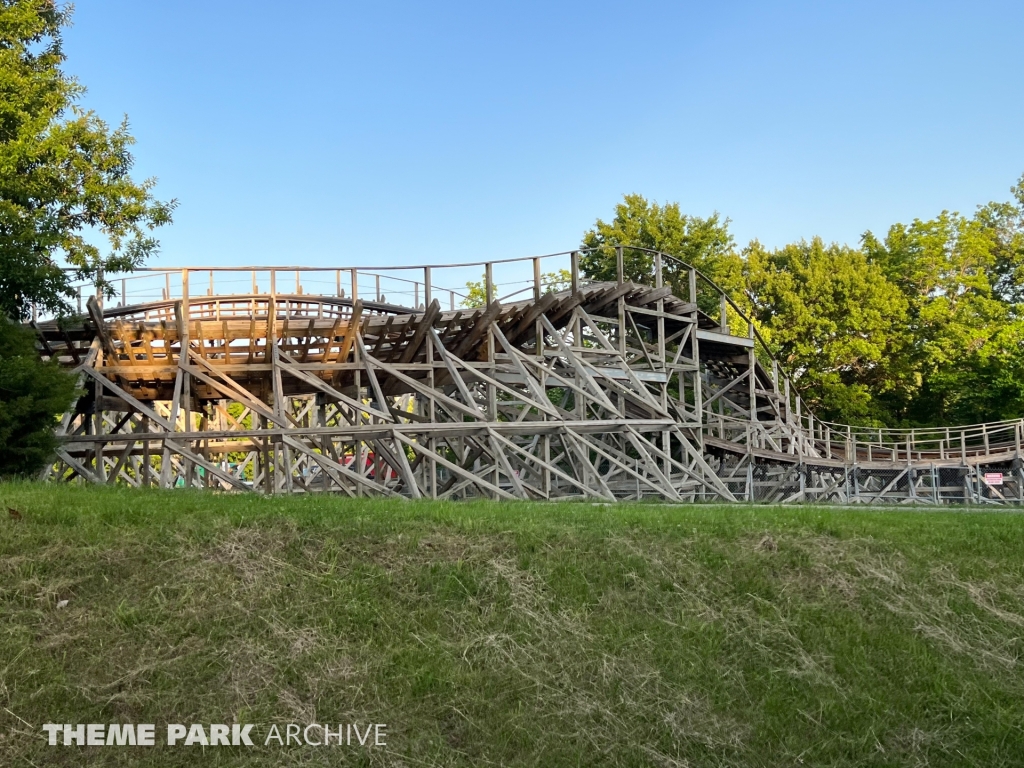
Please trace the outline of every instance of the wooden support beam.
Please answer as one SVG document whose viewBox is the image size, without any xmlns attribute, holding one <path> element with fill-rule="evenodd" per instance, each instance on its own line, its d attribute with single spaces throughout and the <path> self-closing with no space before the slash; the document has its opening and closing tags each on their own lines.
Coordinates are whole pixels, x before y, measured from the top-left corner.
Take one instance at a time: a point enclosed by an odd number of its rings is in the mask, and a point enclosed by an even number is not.
<svg viewBox="0 0 1024 768">
<path fill-rule="evenodd" d="M 498 301 L 493 301 L 476 321 L 469 333 L 458 345 L 453 352 L 453 356 L 463 358 L 470 350 L 475 349 L 479 342 L 482 341 L 491 325 L 503 309 Z"/>
<path fill-rule="evenodd" d="M 360 332 L 360 324 L 362 319 L 363 307 L 362 300 L 356 299 L 353 304 L 353 309 L 350 321 L 347 326 L 341 346 L 336 361 L 347 362 L 350 353 L 356 337 Z"/>
<path fill-rule="evenodd" d="M 90 296 L 87 302 L 87 308 L 90 319 L 94 326 L 96 335 L 100 338 L 103 349 L 106 354 L 116 361 L 118 358 L 116 349 L 109 335 L 106 325 L 102 310 L 95 296 Z"/>
<path fill-rule="evenodd" d="M 82 403 L 63 415 L 57 429 L 63 441 L 50 478 L 171 487 L 177 482 L 240 489 L 243 467 L 254 467 L 253 482 L 269 490 L 391 496 L 538 498 L 581 495 L 608 500 L 656 495 L 672 500 L 843 500 L 853 503 L 945 503 L 952 499 L 1024 503 L 1024 471 L 1011 475 L 1008 494 L 985 486 L 984 470 L 1020 456 L 1024 422 L 973 427 L 935 435 L 919 430 L 854 434 L 787 403 L 789 382 L 775 361 L 767 366 L 755 328 L 711 283 L 700 289 L 702 299 L 719 298 L 718 316 L 712 318 L 697 308 L 699 274 L 683 266 L 691 288 L 690 302 L 675 297 L 661 275 L 671 257 L 656 253 L 654 287 L 627 282 L 582 283 L 574 253 L 571 291 L 543 293 L 536 257 L 531 299 L 502 305 L 492 300 L 483 309 L 442 312 L 434 299 L 433 272 L 424 269 L 425 311 L 331 297 L 278 296 L 272 282 L 270 295 L 188 297 L 188 270 L 182 270 L 183 299 L 104 311 L 96 297 L 87 302 L 87 318 L 77 326 L 45 321 L 33 323 L 42 355 L 58 359 L 89 384 Z M 749 323 L 746 339 L 721 334 L 730 317 Z M 234 470 L 223 471 L 216 458 L 230 452 L 245 455 Z M 241 418 L 228 416 L 227 402 L 245 408 Z M 153 455 L 163 457 L 160 478 L 154 478 Z M 377 469 L 367 470 L 366 451 L 373 449 Z M 705 401 L 709 381 L 718 387 Z"/>
</svg>

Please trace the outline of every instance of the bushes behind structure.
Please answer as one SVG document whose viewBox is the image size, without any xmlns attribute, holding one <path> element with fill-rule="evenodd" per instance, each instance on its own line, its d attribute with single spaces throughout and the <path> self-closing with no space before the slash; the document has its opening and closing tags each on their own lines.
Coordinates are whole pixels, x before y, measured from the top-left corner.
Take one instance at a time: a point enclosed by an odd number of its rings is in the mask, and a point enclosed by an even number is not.
<svg viewBox="0 0 1024 768">
<path fill-rule="evenodd" d="M 75 378 L 59 368 L 56 361 L 42 362 L 35 348 L 34 336 L 31 331 L 4 318 L 0 318 L 0 477 L 21 477 L 30 475 L 42 468 L 52 455 L 56 445 L 54 430 L 56 415 L 66 410 L 72 401 L 75 390 Z"/>
</svg>

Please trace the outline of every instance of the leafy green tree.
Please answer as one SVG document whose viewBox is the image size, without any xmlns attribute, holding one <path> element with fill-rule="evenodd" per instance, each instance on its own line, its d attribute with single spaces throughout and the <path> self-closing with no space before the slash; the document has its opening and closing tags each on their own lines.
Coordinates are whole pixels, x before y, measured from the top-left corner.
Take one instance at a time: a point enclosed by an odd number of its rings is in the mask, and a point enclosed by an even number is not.
<svg viewBox="0 0 1024 768">
<path fill-rule="evenodd" d="M 541 274 L 541 284 L 544 293 L 555 293 L 570 290 L 572 283 L 572 279 L 571 272 L 566 269 L 560 269 L 556 271 Z"/>
<path fill-rule="evenodd" d="M 1024 346 L 1024 315 L 1020 304 L 1022 247 L 1019 210 L 1012 204 L 989 203 L 972 218 L 945 211 L 932 220 L 892 225 L 883 241 L 868 231 L 862 239 L 869 257 L 904 294 L 908 301 L 908 324 L 914 341 L 909 354 L 910 364 L 919 372 L 920 390 L 905 410 L 908 421 L 921 424 L 974 422 L 1024 416 Z"/>
<path fill-rule="evenodd" d="M 94 113 L 77 106 L 84 89 L 77 79 L 63 72 L 62 29 L 69 24 L 71 8 L 58 6 L 51 0 L 0 0 L 0 312 L 11 318 L 24 318 L 33 304 L 57 314 L 70 312 L 71 276 L 60 267 L 62 261 L 76 269 L 78 278 L 98 279 L 104 274 L 131 271 L 156 252 L 158 244 L 150 232 L 170 222 L 176 201 L 160 202 L 153 197 L 153 178 L 136 184 L 129 175 L 134 161 L 129 149 L 134 142 L 125 120 L 113 130 Z M 89 241 L 97 235 L 108 244 L 104 250 Z"/>
<path fill-rule="evenodd" d="M 904 364 L 909 340 L 906 330 L 908 302 L 896 285 L 891 284 L 878 266 L 870 264 L 863 252 L 814 238 L 810 243 L 802 242 L 769 252 L 755 240 L 744 251 L 747 294 L 752 303 L 753 317 L 770 347 L 818 417 L 844 423 L 881 425 L 892 419 L 890 397 L 903 396 L 912 388 L 913 374 Z"/>
<path fill-rule="evenodd" d="M 486 305 L 486 278 L 484 275 L 480 281 L 466 281 L 467 294 L 460 305 L 467 308 L 479 308 Z M 496 295 L 498 287 L 496 284 L 492 286 L 492 297 Z"/>
<path fill-rule="evenodd" d="M 35 348 L 35 336 L 30 330 L 0 316 L 0 476 L 7 478 L 33 475 L 50 459 L 56 446 L 54 431 L 55 415 L 67 409 L 73 398 L 75 390 L 75 380 L 60 368 L 56 361 L 42 363 Z"/>
<path fill-rule="evenodd" d="M 595 249 L 580 260 L 589 277 L 605 280 L 616 279 L 615 246 L 624 246 L 624 277 L 649 283 L 653 280 L 653 258 L 628 248 L 633 245 L 660 250 L 695 266 L 726 291 L 749 314 L 817 414 L 829 420 L 878 425 L 951 424 L 1024 417 L 1024 175 L 1012 189 L 1013 201 L 981 205 L 972 218 L 945 211 L 932 220 L 893 225 L 883 239 L 865 232 L 860 250 L 814 240 L 770 251 L 755 241 L 737 255 L 725 219 L 686 217 L 675 203 L 660 206 L 637 195 L 626 195 L 610 224 L 600 220 L 584 236 L 583 246 Z M 685 274 L 668 268 L 665 276 L 677 294 L 686 298 Z M 702 309 L 716 316 L 717 293 L 708 290 L 697 296 Z"/>
<path fill-rule="evenodd" d="M 628 247 L 634 246 L 663 252 L 689 264 L 720 284 L 727 290 L 740 288 L 742 284 L 742 265 L 729 230 L 729 220 L 721 218 L 717 212 L 706 218 L 683 214 L 678 203 L 660 205 L 637 194 L 627 194 L 616 207 L 614 219 L 608 223 L 598 218 L 593 228 L 584 234 L 581 247 L 588 250 L 581 254 L 580 263 L 582 271 L 590 278 L 596 280 L 617 280 L 616 246 L 623 246 L 624 279 L 653 285 L 655 264 L 654 255 Z M 669 261 L 663 265 L 663 275 L 666 285 L 672 285 L 674 294 L 689 299 L 688 271 Z M 716 293 L 702 286 L 697 299 L 703 310 L 717 313 L 718 298 Z"/>
<path fill-rule="evenodd" d="M 993 291 L 1000 300 L 1010 304 L 1024 304 L 1024 174 L 1011 189 L 1015 200 L 1008 202 L 991 202 L 979 208 L 975 218 L 991 237 L 995 277 L 992 281 Z"/>
<path fill-rule="evenodd" d="M 560 269 L 554 272 L 542 273 L 541 278 L 541 284 L 543 292 L 548 293 L 564 291 L 569 289 L 571 285 L 571 275 L 568 269 Z M 466 285 L 467 293 L 461 303 L 461 307 L 472 308 L 479 308 L 486 305 L 486 295 L 485 276 L 479 281 L 467 281 Z M 492 287 L 493 295 L 496 299 L 499 287 L 496 283 Z M 517 300 L 529 298 L 532 294 L 523 293 Z"/>
</svg>

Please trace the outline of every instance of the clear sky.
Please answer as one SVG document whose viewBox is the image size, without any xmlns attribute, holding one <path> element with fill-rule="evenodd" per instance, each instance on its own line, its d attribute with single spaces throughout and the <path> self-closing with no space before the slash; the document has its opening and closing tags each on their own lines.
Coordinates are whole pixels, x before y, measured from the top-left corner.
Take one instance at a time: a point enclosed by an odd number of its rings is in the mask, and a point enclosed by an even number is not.
<svg viewBox="0 0 1024 768">
<path fill-rule="evenodd" d="M 1007 198 L 1024 169 L 1024 2 L 807 2 L 388 2 L 143 2 L 80 0 L 66 38 L 67 66 L 90 89 L 84 103 L 112 123 L 127 112 L 136 138 L 137 176 L 159 176 L 158 196 L 180 199 L 175 225 L 161 231 L 162 256 L 151 266 L 259 264 L 407 264 L 521 256 L 571 249 L 597 217 L 609 218 L 624 192 L 680 203 L 686 213 L 727 215 L 739 245 L 755 237 L 772 246 L 816 235 L 853 244 L 863 231 Z"/>
</svg>

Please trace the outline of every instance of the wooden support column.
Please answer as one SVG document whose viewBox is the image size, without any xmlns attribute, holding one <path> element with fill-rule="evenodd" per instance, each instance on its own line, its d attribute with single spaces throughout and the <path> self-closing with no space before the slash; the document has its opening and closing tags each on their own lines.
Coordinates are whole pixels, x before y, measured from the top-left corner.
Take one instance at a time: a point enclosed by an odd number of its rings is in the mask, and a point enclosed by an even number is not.
<svg viewBox="0 0 1024 768">
<path fill-rule="evenodd" d="M 486 360 L 488 373 L 493 380 L 495 373 L 495 341 L 493 329 L 494 321 L 487 324 L 486 340 Z M 487 401 L 487 419 L 492 422 L 497 420 L 497 404 L 496 387 L 489 381 L 486 385 Z M 486 298 L 488 306 L 498 303 L 494 300 L 493 264 L 489 261 L 485 266 L 485 276 Z M 488 474 L 492 485 L 497 486 L 499 481 L 497 463 L 492 461 Z"/>
<path fill-rule="evenodd" d="M 700 361 L 700 354 L 698 334 L 699 322 L 699 311 L 694 300 L 691 304 L 693 308 L 690 313 L 692 328 L 689 339 L 691 346 L 694 364 L 694 368 L 692 372 L 692 385 L 694 401 L 694 413 L 697 421 L 701 428 L 695 431 L 695 438 L 699 441 L 698 448 L 703 448 L 703 436 L 708 426 L 709 419 L 705 411 L 703 399 L 703 382 Z M 695 297 L 696 291 L 694 271 L 690 270 L 691 293 Z"/>
<path fill-rule="evenodd" d="M 625 297 L 620 293 L 617 302 L 617 319 L 618 351 L 624 360 L 626 353 L 626 308 Z M 616 246 L 616 270 L 617 282 L 620 287 L 624 284 L 624 255 L 622 246 Z M 625 417 L 625 401 L 621 394 L 616 397 L 620 414 Z M 639 338 L 639 343 L 643 345 L 643 340 Z"/>
<path fill-rule="evenodd" d="M 142 456 L 142 460 L 140 468 L 140 482 L 143 487 L 149 487 L 151 483 L 152 473 L 150 446 L 150 442 L 147 438 L 143 438 Z M 150 422 L 148 416 L 142 415 L 140 432 L 147 433 L 150 431 Z"/>
<path fill-rule="evenodd" d="M 756 371 L 757 361 L 754 348 L 752 345 L 748 351 L 748 359 L 749 373 L 748 390 L 750 402 L 750 409 L 749 416 L 752 424 L 758 422 L 757 406 L 756 383 Z M 754 326 L 752 321 L 748 321 L 748 336 L 752 341 L 754 338 Z"/>
<path fill-rule="evenodd" d="M 579 254 L 576 250 L 571 253 L 571 288 L 573 297 L 578 297 L 580 293 L 580 281 Z M 577 316 L 572 323 L 573 346 L 582 348 L 581 329 L 580 320 Z"/>
<path fill-rule="evenodd" d="M 541 274 L 540 258 L 535 258 L 532 260 L 533 272 L 533 295 L 535 303 L 539 304 L 542 297 Z M 543 359 L 543 331 L 541 322 L 538 318 L 534 323 L 535 341 L 535 354 L 539 359 Z"/>
<path fill-rule="evenodd" d="M 179 334 L 179 366 L 187 364 L 188 352 L 191 342 L 190 269 L 182 269 L 182 298 L 179 304 L 178 330 Z M 187 371 L 182 367 L 180 398 L 178 410 L 183 421 L 183 432 L 192 432 L 191 405 L 191 378 Z M 181 460 L 184 487 L 188 488 L 192 486 L 192 475 L 194 471 L 194 463 L 184 455 Z M 191 443 L 187 443 L 188 448 L 192 448 Z"/>
<path fill-rule="evenodd" d="M 95 475 L 99 483 L 103 483 L 107 480 L 104 453 L 105 443 L 98 440 L 95 444 Z M 98 436 L 106 433 L 103 417 L 103 410 L 100 404 L 100 400 L 102 396 L 100 388 L 96 387 L 96 403 L 95 410 L 93 414 L 94 434 Z"/>
<path fill-rule="evenodd" d="M 280 352 L 275 344 L 271 349 L 272 373 L 272 381 L 274 401 L 275 426 L 279 428 L 287 428 L 289 424 L 288 411 L 290 403 L 284 392 L 279 356 Z M 281 441 L 278 445 L 281 455 L 283 468 L 285 473 L 283 479 L 283 489 L 290 494 L 293 490 L 294 470 L 290 445 L 285 441 Z"/>
</svg>

